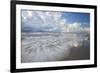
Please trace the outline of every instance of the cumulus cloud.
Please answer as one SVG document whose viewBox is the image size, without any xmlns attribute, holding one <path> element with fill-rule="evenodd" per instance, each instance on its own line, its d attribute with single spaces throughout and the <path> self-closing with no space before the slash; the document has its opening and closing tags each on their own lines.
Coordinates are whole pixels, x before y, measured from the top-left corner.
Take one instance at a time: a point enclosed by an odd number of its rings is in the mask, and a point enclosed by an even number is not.
<svg viewBox="0 0 100 73">
<path fill-rule="evenodd" d="M 83 24 L 76 22 L 75 23 L 69 24 L 67 24 L 66 28 L 66 32 L 89 32 L 89 27 L 84 27 L 80 26 Z"/>
<path fill-rule="evenodd" d="M 22 25 L 23 29 L 21 30 L 25 30 L 25 29 L 30 27 L 35 29 L 35 28 L 39 30 L 42 29 L 40 30 L 47 31 L 58 31 L 59 29 L 59 31 L 63 28 L 65 23 L 64 20 L 63 18 L 62 20 L 62 14 L 59 12 L 53 12 L 39 11 L 22 11 Z"/>
<path fill-rule="evenodd" d="M 63 18 L 62 13 L 63 12 L 55 12 L 41 11 L 36 11 L 22 10 L 22 31 L 40 31 L 55 32 L 77 32 L 84 31 L 85 29 L 85 31 L 89 29 L 87 28 L 85 28 L 81 27 L 81 23 L 76 22 L 69 24 L 67 23 L 67 19 Z"/>
</svg>

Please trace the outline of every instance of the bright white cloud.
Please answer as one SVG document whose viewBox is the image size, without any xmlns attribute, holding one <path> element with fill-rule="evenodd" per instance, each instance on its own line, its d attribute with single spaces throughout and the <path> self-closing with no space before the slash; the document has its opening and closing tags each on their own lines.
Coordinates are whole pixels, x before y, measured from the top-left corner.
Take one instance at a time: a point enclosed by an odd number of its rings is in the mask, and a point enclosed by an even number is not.
<svg viewBox="0 0 100 73">
<path fill-rule="evenodd" d="M 26 11 L 28 12 L 28 16 L 31 17 L 32 15 L 32 11 Z"/>
<path fill-rule="evenodd" d="M 51 31 L 66 32 L 78 32 L 86 30 L 84 31 L 88 30 L 87 31 L 89 30 L 87 28 L 83 28 L 81 27 L 81 23 L 75 22 L 71 24 L 67 24 L 67 19 L 63 18 L 62 16 L 62 12 L 54 12 L 40 11 L 27 11 L 29 10 L 25 11 L 23 9 L 22 14 L 22 25 L 23 29 L 25 29 L 31 27 L 33 29 L 41 30 L 46 31 Z M 25 27 L 27 28 L 24 28 Z"/>
<path fill-rule="evenodd" d="M 37 11 L 22 11 L 22 27 L 28 27 L 26 28 L 31 27 L 32 29 L 32 27 L 37 29 L 40 28 L 47 31 L 50 31 L 62 30 L 65 25 L 65 21 L 66 20 L 62 19 L 62 13 L 58 12 L 51 12 Z M 48 30 L 47 29 L 48 27 Z"/>
<path fill-rule="evenodd" d="M 79 32 L 80 31 L 81 25 L 82 24 L 76 22 L 72 24 L 67 24 L 66 29 L 67 32 Z"/>
</svg>

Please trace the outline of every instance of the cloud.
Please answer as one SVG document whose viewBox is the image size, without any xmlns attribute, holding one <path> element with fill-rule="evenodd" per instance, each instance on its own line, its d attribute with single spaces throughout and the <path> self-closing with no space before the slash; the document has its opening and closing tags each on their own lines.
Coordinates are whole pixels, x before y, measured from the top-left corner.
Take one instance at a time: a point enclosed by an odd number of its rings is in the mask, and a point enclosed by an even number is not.
<svg viewBox="0 0 100 73">
<path fill-rule="evenodd" d="M 22 10 L 22 31 L 36 31 L 34 32 L 38 31 L 42 31 L 46 32 L 44 31 L 49 32 L 76 32 L 85 31 L 89 29 L 81 27 L 81 23 L 77 22 L 76 22 L 69 24 L 67 23 L 67 19 L 63 17 L 63 13 L 61 12 L 55 12 L 41 11 L 36 11 Z"/>
<path fill-rule="evenodd" d="M 69 24 L 67 24 L 66 29 L 67 32 L 79 32 L 81 28 L 81 24 L 76 22 L 75 23 Z"/>
<path fill-rule="evenodd" d="M 62 13 L 60 12 L 53 12 L 39 11 L 30 11 L 26 10 L 25 12 L 23 9 L 22 14 L 22 30 L 26 30 L 26 28 L 31 28 L 29 27 L 34 28 L 41 30 L 40 29 L 44 31 L 60 31 L 64 25 L 65 23 L 63 18 L 62 20 Z"/>
</svg>

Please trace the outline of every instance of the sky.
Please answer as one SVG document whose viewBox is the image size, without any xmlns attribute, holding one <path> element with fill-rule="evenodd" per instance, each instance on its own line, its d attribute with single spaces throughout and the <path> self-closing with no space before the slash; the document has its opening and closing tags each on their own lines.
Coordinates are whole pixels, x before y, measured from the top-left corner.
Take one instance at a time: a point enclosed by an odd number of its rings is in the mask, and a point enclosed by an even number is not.
<svg viewBox="0 0 100 73">
<path fill-rule="evenodd" d="M 71 23 L 69 24 L 76 22 L 83 24 L 81 25 L 86 27 L 87 25 L 89 28 L 90 20 L 90 14 L 88 13 L 82 13 L 70 12 L 65 12 L 64 14 L 63 12 L 63 16 L 66 20 L 67 18 L 67 23 Z"/>
<path fill-rule="evenodd" d="M 70 12 L 63 12 L 47 11 L 39 11 L 25 10 L 21 10 L 21 26 L 22 32 L 78 32 L 88 30 L 90 27 L 90 14 L 88 13 Z"/>
</svg>

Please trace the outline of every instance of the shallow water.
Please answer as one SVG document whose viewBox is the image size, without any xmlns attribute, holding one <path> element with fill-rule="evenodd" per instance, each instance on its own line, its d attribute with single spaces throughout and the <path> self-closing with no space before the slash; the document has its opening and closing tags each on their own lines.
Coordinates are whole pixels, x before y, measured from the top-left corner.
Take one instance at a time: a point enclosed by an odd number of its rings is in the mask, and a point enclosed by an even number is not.
<svg viewBox="0 0 100 73">
<path fill-rule="evenodd" d="M 89 51 L 90 47 L 89 36 L 86 35 L 88 34 L 78 33 L 22 33 L 21 52 L 21 61 L 22 63 L 29 62 L 40 62 L 51 61 L 72 60 L 76 60 L 89 59 L 89 55 L 90 57 L 89 53 L 90 53 Z M 85 55 L 84 53 L 85 51 Z"/>
</svg>

